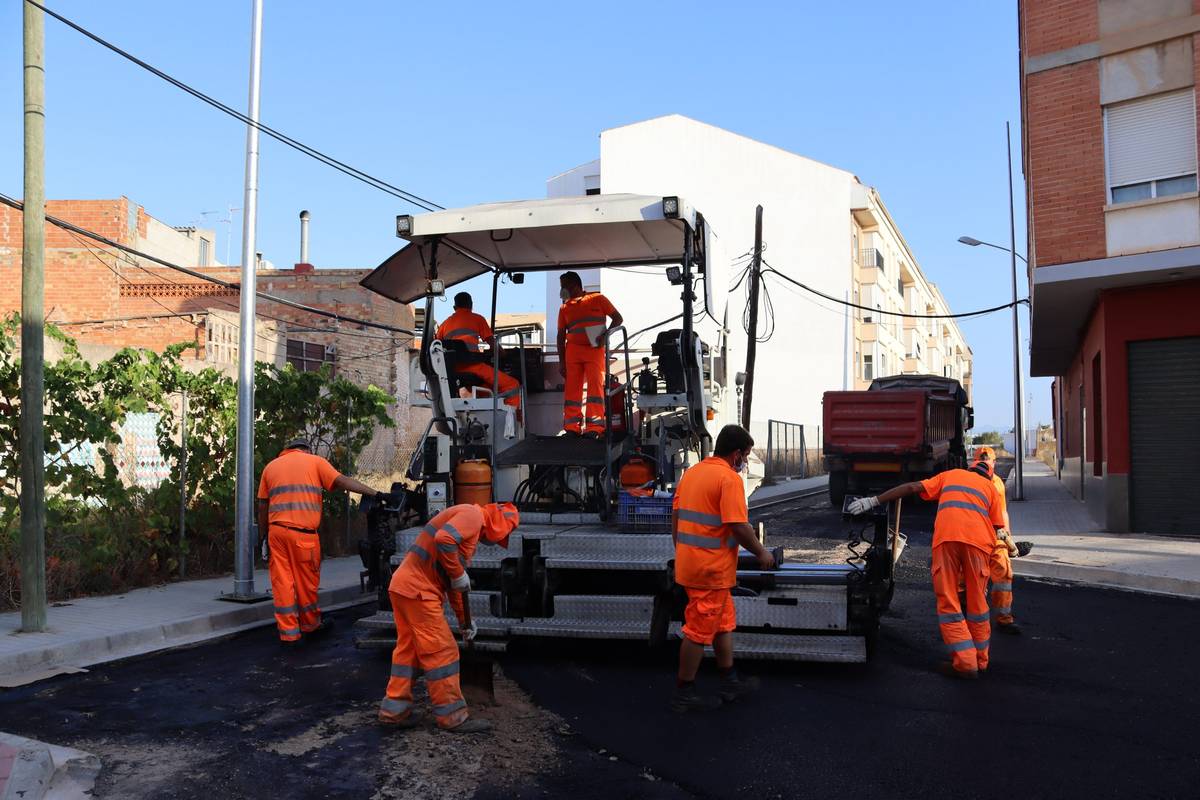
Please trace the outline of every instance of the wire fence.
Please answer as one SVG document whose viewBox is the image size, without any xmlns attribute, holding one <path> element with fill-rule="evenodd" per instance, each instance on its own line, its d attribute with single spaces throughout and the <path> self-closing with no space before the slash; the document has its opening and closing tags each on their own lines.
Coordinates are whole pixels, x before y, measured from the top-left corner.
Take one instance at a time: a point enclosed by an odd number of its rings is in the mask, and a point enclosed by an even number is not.
<svg viewBox="0 0 1200 800">
<path fill-rule="evenodd" d="M 765 468 L 765 479 L 770 482 L 788 479 L 812 477 L 823 473 L 820 433 L 820 426 L 806 426 L 802 424 L 768 419 L 766 444 L 762 456 Z"/>
</svg>

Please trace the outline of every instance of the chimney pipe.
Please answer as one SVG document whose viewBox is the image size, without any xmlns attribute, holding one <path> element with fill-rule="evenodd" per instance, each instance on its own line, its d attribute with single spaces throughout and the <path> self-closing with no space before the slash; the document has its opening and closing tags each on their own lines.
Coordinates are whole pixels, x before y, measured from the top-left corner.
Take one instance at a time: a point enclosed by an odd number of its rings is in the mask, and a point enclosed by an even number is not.
<svg viewBox="0 0 1200 800">
<path fill-rule="evenodd" d="M 300 252 L 299 263 L 309 264 L 308 255 L 308 230 L 310 215 L 307 210 L 302 210 L 299 215 L 300 221 Z"/>
</svg>

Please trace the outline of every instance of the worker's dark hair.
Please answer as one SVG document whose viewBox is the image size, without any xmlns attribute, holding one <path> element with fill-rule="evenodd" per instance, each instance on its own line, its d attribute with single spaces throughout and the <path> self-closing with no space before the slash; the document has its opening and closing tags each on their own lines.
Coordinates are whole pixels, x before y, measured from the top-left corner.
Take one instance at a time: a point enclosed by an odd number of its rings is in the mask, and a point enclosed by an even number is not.
<svg viewBox="0 0 1200 800">
<path fill-rule="evenodd" d="M 731 424 L 723 427 L 717 437 L 714 452 L 717 457 L 725 457 L 736 452 L 742 452 L 751 448 L 755 442 L 747 430 L 736 424 Z"/>
<path fill-rule="evenodd" d="M 568 271 L 560 275 L 560 282 L 567 285 L 581 288 L 583 287 L 581 276 L 576 272 L 572 271 Z"/>
<path fill-rule="evenodd" d="M 473 300 L 471 295 L 467 292 L 459 292 L 454 297 L 454 308 L 460 308 L 473 309 Z"/>
</svg>

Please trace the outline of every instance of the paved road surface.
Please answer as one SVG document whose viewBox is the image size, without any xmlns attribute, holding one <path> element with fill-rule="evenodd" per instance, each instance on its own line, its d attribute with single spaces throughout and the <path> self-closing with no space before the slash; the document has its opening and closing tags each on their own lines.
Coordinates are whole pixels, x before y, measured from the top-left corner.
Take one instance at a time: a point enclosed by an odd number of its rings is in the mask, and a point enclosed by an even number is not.
<svg viewBox="0 0 1200 800">
<path fill-rule="evenodd" d="M 1200 770 L 1195 728 L 1200 712 L 1194 665 L 1200 658 L 1200 602 L 1017 581 L 1017 606 L 1028 635 L 994 642 L 992 675 L 977 683 L 956 683 L 930 672 L 941 654 L 930 594 L 922 574 L 921 512 L 915 512 L 912 557 L 870 665 L 854 667 L 814 665 L 747 667 L 764 677 L 764 692 L 742 704 L 702 716 L 676 717 L 664 707 L 674 682 L 672 653 L 650 654 L 640 646 L 559 645 L 523 649 L 504 658 L 503 669 L 537 704 L 529 706 L 513 685 L 501 692 L 506 705 L 480 711 L 502 721 L 503 739 L 464 741 L 430 731 L 399 733 L 379 730 L 370 720 L 388 671 L 386 655 L 354 651 L 344 613 L 336 636 L 283 657 L 265 630 L 208 645 L 101 668 L 0 694 L 0 729 L 98 752 L 107 765 L 98 785 L 99 797 L 235 798 L 240 797 L 574 797 L 878 797 L 1195 797 Z M 838 517 L 825 507 L 811 505 L 782 516 L 804 522 L 787 533 L 837 533 Z"/>
</svg>

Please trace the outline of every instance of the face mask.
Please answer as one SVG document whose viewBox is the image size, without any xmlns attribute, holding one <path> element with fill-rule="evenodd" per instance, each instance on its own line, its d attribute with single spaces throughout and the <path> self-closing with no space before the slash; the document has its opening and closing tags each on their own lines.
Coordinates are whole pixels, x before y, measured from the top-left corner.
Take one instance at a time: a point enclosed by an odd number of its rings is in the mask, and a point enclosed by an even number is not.
<svg viewBox="0 0 1200 800">
<path fill-rule="evenodd" d="M 733 464 L 735 472 L 742 474 L 746 473 L 748 470 L 748 459 L 745 457 L 741 457 Z"/>
<path fill-rule="evenodd" d="M 560 291 L 560 297 L 563 302 L 565 302 L 571 299 L 571 294 L 569 290 L 563 287 Z"/>
</svg>

